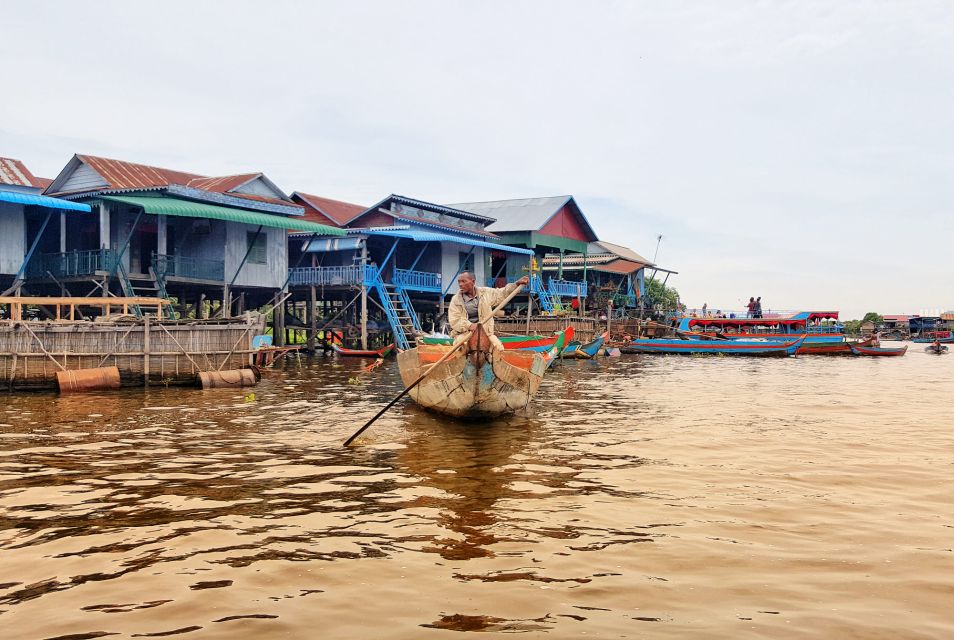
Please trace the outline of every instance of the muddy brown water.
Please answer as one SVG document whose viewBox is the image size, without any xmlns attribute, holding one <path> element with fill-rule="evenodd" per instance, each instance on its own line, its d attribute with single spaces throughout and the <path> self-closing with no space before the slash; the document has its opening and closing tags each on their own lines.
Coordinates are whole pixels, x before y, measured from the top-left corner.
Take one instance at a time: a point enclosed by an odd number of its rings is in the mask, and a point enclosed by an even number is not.
<svg viewBox="0 0 954 640">
<path fill-rule="evenodd" d="M 0 414 L 0 638 L 180 637 L 199 638 L 457 638 L 462 633 L 518 633 L 551 638 L 954 638 L 954 355 L 932 358 L 913 345 L 905 358 L 841 358 L 753 359 L 640 356 L 566 363 L 549 372 L 532 413 L 482 425 L 448 421 L 403 403 L 349 450 L 340 442 L 400 389 L 394 361 L 369 374 L 359 372 L 365 361 L 319 358 L 288 363 L 251 391 L 148 388 L 85 396 L 3 395 Z"/>
</svg>

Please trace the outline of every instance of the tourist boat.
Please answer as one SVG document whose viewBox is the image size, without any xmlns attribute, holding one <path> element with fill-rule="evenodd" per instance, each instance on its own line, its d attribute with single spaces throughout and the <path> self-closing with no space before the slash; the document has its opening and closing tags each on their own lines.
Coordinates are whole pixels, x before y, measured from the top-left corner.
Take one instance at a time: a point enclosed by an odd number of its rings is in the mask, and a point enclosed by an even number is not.
<svg viewBox="0 0 954 640">
<path fill-rule="evenodd" d="M 590 359 L 596 356 L 602 347 L 609 334 L 605 332 L 588 343 L 584 344 L 578 341 L 568 342 L 561 355 L 562 358 L 577 359 Z"/>
<path fill-rule="evenodd" d="M 690 339 L 661 339 L 657 338 L 633 340 L 622 348 L 623 353 L 700 354 L 713 354 L 759 356 L 783 356 L 794 355 L 807 337 L 804 334 L 790 341 L 769 340 L 712 340 Z"/>
<path fill-rule="evenodd" d="M 341 356 L 352 357 L 377 358 L 383 358 L 388 356 L 396 346 L 392 343 L 382 348 L 375 350 L 370 350 L 350 349 L 342 347 L 336 344 L 332 344 L 332 348 L 335 353 Z"/>
<path fill-rule="evenodd" d="M 933 343 L 936 341 L 942 344 L 949 344 L 954 343 L 954 331 L 946 330 L 938 330 L 934 331 L 929 331 L 922 334 L 918 337 L 912 339 L 912 342 L 917 343 Z"/>
<path fill-rule="evenodd" d="M 694 336 L 705 336 L 738 340 L 760 339 L 790 341 L 805 333 L 806 338 L 799 353 L 846 353 L 843 326 L 837 322 L 839 315 L 837 311 L 808 311 L 793 313 L 787 316 L 755 318 L 735 317 L 736 318 L 683 316 L 677 319 L 675 328 L 676 332 Z M 807 349 L 825 345 L 840 345 L 832 351 L 823 350 L 811 351 Z M 836 322 L 823 323 L 832 320 Z"/>
<path fill-rule="evenodd" d="M 887 347 L 865 346 L 858 344 L 851 344 L 850 349 L 852 354 L 858 356 L 902 356 L 906 353 L 907 345 L 900 347 Z"/>
<path fill-rule="evenodd" d="M 562 332 L 557 332 L 550 336 L 541 336 L 537 335 L 527 336 L 508 336 L 498 337 L 506 350 L 528 350 L 543 353 L 549 351 L 559 338 Z M 426 336 L 419 339 L 421 344 L 432 345 L 451 345 L 453 342 L 453 338 L 446 336 Z M 572 339 L 573 330 L 572 326 L 567 329 L 570 334 L 564 338 L 568 341 Z"/>
<path fill-rule="evenodd" d="M 526 350 L 502 350 L 495 348 L 481 325 L 470 337 L 465 346 L 460 348 L 446 360 L 435 367 L 409 394 L 414 401 L 426 409 L 452 416 L 466 418 L 493 417 L 515 412 L 527 407 L 537 391 L 547 368 L 566 343 L 562 332 L 549 351 L 542 353 Z M 434 344 L 422 344 L 398 354 L 399 371 L 405 385 L 409 386 L 452 349 L 452 345 Z"/>
</svg>

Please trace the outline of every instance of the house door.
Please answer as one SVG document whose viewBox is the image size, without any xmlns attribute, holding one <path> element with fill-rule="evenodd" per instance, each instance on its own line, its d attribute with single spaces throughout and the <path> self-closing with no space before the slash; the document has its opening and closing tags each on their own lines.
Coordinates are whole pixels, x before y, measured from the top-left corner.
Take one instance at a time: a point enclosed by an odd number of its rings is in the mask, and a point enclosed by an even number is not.
<svg viewBox="0 0 954 640">
<path fill-rule="evenodd" d="M 141 224 L 135 236 L 130 244 L 130 273 L 147 274 L 152 264 L 152 254 L 157 251 L 158 245 L 158 233 L 156 225 L 154 224 Z"/>
</svg>

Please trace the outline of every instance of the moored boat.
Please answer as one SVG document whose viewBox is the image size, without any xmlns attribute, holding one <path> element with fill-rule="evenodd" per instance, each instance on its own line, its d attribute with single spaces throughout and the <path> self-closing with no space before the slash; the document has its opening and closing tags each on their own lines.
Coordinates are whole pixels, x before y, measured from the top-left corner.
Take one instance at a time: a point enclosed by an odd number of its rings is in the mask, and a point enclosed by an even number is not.
<svg viewBox="0 0 954 640">
<path fill-rule="evenodd" d="M 788 341 L 766 340 L 734 340 L 664 339 L 640 339 L 634 340 L 623 347 L 622 352 L 627 353 L 693 354 L 699 353 L 706 354 L 740 355 L 751 356 L 783 356 L 794 355 L 807 337 L 803 335 Z"/>
<path fill-rule="evenodd" d="M 336 344 L 332 344 L 332 348 L 335 353 L 342 356 L 351 357 L 380 358 L 387 357 L 393 350 L 395 345 L 392 343 L 382 348 L 375 350 L 368 350 L 350 349 L 342 347 Z"/>
<path fill-rule="evenodd" d="M 562 332 L 557 332 L 550 336 L 541 336 L 537 335 L 523 336 L 510 336 L 498 337 L 506 350 L 528 350 L 543 353 L 551 349 L 559 338 Z M 445 336 L 427 336 L 420 338 L 419 342 L 424 345 L 443 345 L 448 346 L 453 344 L 453 338 Z M 571 326 L 568 330 L 572 330 Z"/>
<path fill-rule="evenodd" d="M 561 358 L 578 359 L 590 359 L 596 356 L 602 347 L 609 334 L 605 332 L 586 344 L 576 341 L 569 342 L 561 354 Z"/>
<path fill-rule="evenodd" d="M 842 325 L 838 323 L 839 312 L 835 311 L 807 311 L 791 313 L 787 316 L 755 318 L 741 317 L 684 316 L 679 318 L 674 328 L 677 334 L 735 340 L 749 340 L 756 339 L 790 341 L 803 334 L 807 334 L 802 349 L 813 347 L 822 347 L 819 351 L 802 351 L 798 353 L 831 353 L 824 350 L 824 346 L 837 345 L 832 352 L 849 353 L 845 346 L 845 337 Z"/>
<path fill-rule="evenodd" d="M 534 397 L 549 364 L 564 346 L 564 337 L 562 331 L 549 351 L 542 353 L 529 350 L 503 350 L 496 348 L 480 325 L 472 334 L 465 345 L 446 360 L 436 365 L 422 382 L 410 390 L 409 394 L 413 400 L 424 408 L 447 415 L 470 418 L 492 417 L 515 412 L 525 408 Z M 439 344 L 422 344 L 398 355 L 399 369 L 404 385 L 410 385 L 451 350 L 454 346 Z"/>
<path fill-rule="evenodd" d="M 860 341 L 850 342 L 846 340 L 839 342 L 829 342 L 811 343 L 807 341 L 799 348 L 797 355 L 852 355 L 851 345 L 858 346 L 877 346 L 877 341 L 875 337 L 871 337 Z"/>
<path fill-rule="evenodd" d="M 851 344 L 850 349 L 853 355 L 860 356 L 902 356 L 906 353 L 907 345 L 900 347 L 887 347 L 865 346 L 857 344 Z"/>
<path fill-rule="evenodd" d="M 943 344 L 950 344 L 954 343 L 954 331 L 944 330 L 937 330 L 923 333 L 919 336 L 912 339 L 912 342 L 917 343 L 933 343 L 937 342 Z"/>
</svg>

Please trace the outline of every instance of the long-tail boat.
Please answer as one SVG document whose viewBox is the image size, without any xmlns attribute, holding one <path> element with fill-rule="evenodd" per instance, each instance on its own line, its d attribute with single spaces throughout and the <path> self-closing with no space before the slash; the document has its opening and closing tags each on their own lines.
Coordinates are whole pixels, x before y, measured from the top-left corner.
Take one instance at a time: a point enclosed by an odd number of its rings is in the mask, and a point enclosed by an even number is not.
<svg viewBox="0 0 954 640">
<path fill-rule="evenodd" d="M 857 356 L 903 356 L 907 350 L 907 345 L 900 347 L 886 347 L 864 346 L 857 344 L 850 344 L 851 353 Z"/>
<path fill-rule="evenodd" d="M 584 344 L 578 341 L 572 341 L 567 344 L 561 355 L 562 358 L 579 359 L 591 359 L 599 352 L 608 336 L 608 333 L 604 332 L 593 340 Z"/>
<path fill-rule="evenodd" d="M 565 345 L 562 333 L 549 351 L 543 354 L 527 350 L 502 350 L 495 347 L 481 325 L 472 333 L 464 347 L 459 347 L 456 353 L 440 364 L 419 384 L 408 392 L 412 399 L 424 408 L 451 416 L 469 418 L 492 417 L 515 412 L 527 407 L 539 387 L 548 365 Z M 398 365 L 404 385 L 410 385 L 422 375 L 429 365 L 434 365 L 455 346 L 449 345 L 423 344 L 398 354 Z"/>
<path fill-rule="evenodd" d="M 622 348 L 623 353 L 695 354 L 697 353 L 708 354 L 741 355 L 750 356 L 783 356 L 794 355 L 807 337 L 802 335 L 795 339 L 787 341 L 767 340 L 723 340 L 679 339 L 639 339 L 631 341 Z"/>
<path fill-rule="evenodd" d="M 341 356 L 351 357 L 382 358 L 387 357 L 393 350 L 395 345 L 392 343 L 382 348 L 375 350 L 368 350 L 350 349 L 342 347 L 336 344 L 332 345 L 333 352 Z"/>
<path fill-rule="evenodd" d="M 949 349 L 947 346 L 939 343 L 935 344 L 932 344 L 924 348 L 925 352 L 933 354 L 940 355 L 947 353 Z"/>
<path fill-rule="evenodd" d="M 871 346 L 878 346 L 876 337 L 871 337 L 859 341 L 851 342 L 844 340 L 840 342 L 828 342 L 810 343 L 806 340 L 798 350 L 797 355 L 850 355 L 853 353 L 851 348 L 853 345 L 862 347 Z"/>
</svg>

